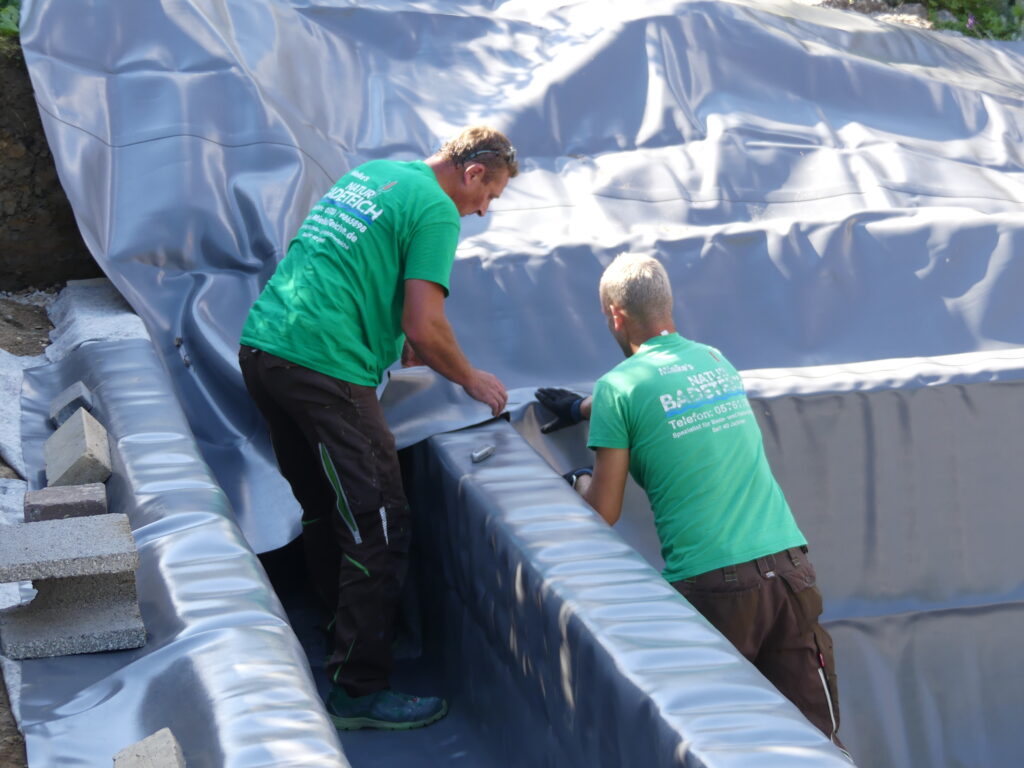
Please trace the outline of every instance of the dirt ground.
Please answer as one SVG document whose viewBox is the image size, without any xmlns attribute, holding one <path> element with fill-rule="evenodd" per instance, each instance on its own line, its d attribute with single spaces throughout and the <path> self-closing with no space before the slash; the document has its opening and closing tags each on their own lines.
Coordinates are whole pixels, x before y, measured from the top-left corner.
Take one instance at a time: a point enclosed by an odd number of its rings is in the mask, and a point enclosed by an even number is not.
<svg viewBox="0 0 1024 768">
<path fill-rule="evenodd" d="M 27 763 L 24 741 L 13 720 L 11 714 L 5 685 L 0 685 L 0 765 L 4 768 L 27 768 Z"/>
<path fill-rule="evenodd" d="M 47 292 L 24 290 L 6 294 L 0 293 L 0 348 L 16 356 L 33 356 L 42 354 L 49 343 L 48 332 L 53 328 L 47 316 L 45 306 L 46 302 L 55 295 L 55 289 Z"/>
<path fill-rule="evenodd" d="M 44 132 L 21 50 L 17 42 L 7 38 L 0 38 L 0 183 L 0 291 L 15 291 L 32 286 L 42 287 L 66 280 L 102 276 L 101 272 L 89 253 L 82 239 L 66 196 L 61 186 Z"/>
</svg>

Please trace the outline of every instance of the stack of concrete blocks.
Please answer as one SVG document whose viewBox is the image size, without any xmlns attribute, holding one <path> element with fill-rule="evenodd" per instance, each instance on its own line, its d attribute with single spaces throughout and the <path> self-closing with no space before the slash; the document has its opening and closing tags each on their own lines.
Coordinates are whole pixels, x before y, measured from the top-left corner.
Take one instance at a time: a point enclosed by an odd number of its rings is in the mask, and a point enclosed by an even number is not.
<svg viewBox="0 0 1024 768">
<path fill-rule="evenodd" d="M 7 658 L 23 659 L 136 648 L 145 644 L 145 631 L 138 604 L 135 575 L 139 559 L 126 514 L 108 514 L 105 483 L 112 470 L 106 430 L 91 414 L 92 393 L 79 381 L 54 398 L 49 415 L 56 430 L 44 444 L 47 488 L 25 494 L 25 523 L 9 527 L 0 543 L 0 583 L 31 580 L 38 594 L 28 603 L 0 612 L 0 648 Z"/>
</svg>

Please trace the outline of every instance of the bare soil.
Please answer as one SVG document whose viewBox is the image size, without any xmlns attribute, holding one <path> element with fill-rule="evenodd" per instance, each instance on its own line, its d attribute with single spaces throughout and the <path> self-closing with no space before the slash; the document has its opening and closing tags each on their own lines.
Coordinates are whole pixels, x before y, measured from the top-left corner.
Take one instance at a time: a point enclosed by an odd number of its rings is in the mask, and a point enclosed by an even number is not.
<svg viewBox="0 0 1024 768">
<path fill-rule="evenodd" d="M 84 244 L 66 196 L 60 184 L 43 128 L 21 50 L 16 40 L 0 37 L 0 291 L 15 291 L 30 287 L 46 287 L 65 280 L 103 276 Z"/>
<path fill-rule="evenodd" d="M 0 765 L 4 768 L 27 768 L 27 760 L 24 741 L 14 722 L 10 709 L 5 685 L 0 684 Z"/>
<path fill-rule="evenodd" d="M 47 316 L 45 304 L 52 293 L 25 290 L 11 294 L 0 294 L 0 348 L 16 356 L 35 356 L 43 353 L 50 341 L 48 334 L 53 327 Z"/>
</svg>

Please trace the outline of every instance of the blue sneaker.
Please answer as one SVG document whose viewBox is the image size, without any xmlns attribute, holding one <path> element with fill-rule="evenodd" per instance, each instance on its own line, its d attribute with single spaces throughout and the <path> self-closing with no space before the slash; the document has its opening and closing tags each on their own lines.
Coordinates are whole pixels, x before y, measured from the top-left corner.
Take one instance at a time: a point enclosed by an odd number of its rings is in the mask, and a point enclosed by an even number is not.
<svg viewBox="0 0 1024 768">
<path fill-rule="evenodd" d="M 387 689 L 359 697 L 350 697 L 341 686 L 333 686 L 328 695 L 326 704 L 328 713 L 337 729 L 344 730 L 355 730 L 366 728 L 401 730 L 423 727 L 440 719 L 447 714 L 447 703 L 439 697 L 417 697 Z"/>
</svg>

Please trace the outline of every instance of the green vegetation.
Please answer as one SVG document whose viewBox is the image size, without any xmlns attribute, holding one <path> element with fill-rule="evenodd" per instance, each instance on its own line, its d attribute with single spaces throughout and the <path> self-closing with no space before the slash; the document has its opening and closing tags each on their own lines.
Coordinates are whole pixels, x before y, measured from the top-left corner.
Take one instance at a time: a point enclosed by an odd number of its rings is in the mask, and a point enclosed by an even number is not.
<svg viewBox="0 0 1024 768">
<path fill-rule="evenodd" d="M 935 28 L 957 30 L 970 37 L 1006 40 L 1017 40 L 1022 38 L 1024 9 L 1016 0 L 926 0 L 929 16 Z M 939 11 L 947 11 L 956 17 L 956 21 L 943 21 L 938 18 Z"/>
<path fill-rule="evenodd" d="M 0 0 L 0 36 L 18 36 L 19 13 L 20 0 Z"/>
</svg>

